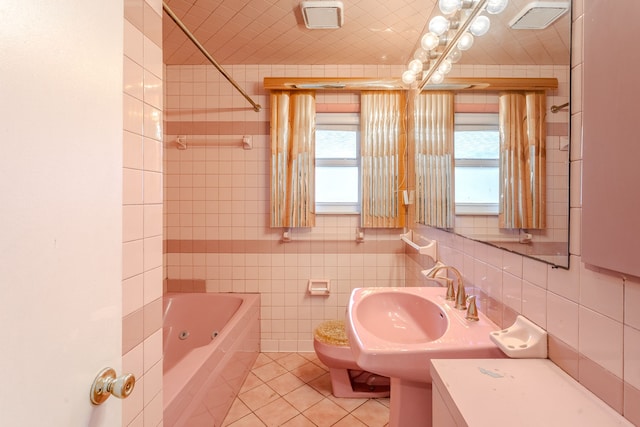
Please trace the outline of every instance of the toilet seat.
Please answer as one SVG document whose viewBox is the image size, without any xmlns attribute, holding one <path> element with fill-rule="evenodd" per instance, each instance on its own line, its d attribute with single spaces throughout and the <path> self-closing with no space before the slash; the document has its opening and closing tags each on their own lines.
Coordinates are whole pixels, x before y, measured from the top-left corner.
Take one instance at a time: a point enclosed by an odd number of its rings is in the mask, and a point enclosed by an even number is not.
<svg viewBox="0 0 640 427">
<path fill-rule="evenodd" d="M 349 343 L 344 321 L 338 320 L 330 320 L 322 323 L 314 330 L 314 337 L 325 344 L 348 347 Z"/>
<path fill-rule="evenodd" d="M 329 368 L 333 394 L 337 397 L 368 398 L 389 396 L 390 387 L 388 378 L 362 370 L 356 363 L 350 348 L 344 322 L 339 320 L 332 320 L 321 323 L 314 331 L 314 349 L 319 360 Z"/>
</svg>

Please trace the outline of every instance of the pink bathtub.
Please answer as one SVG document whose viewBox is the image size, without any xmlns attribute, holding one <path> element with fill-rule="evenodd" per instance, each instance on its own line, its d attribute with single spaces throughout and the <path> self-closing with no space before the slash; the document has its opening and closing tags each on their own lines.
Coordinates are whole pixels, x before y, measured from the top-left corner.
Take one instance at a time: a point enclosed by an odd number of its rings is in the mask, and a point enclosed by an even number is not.
<svg viewBox="0 0 640 427">
<path fill-rule="evenodd" d="M 164 336 L 164 373 L 163 378 L 164 426 L 220 426 L 259 353 L 260 329 L 259 322 L 260 294 L 173 293 L 169 293 L 164 298 L 163 332 Z"/>
</svg>

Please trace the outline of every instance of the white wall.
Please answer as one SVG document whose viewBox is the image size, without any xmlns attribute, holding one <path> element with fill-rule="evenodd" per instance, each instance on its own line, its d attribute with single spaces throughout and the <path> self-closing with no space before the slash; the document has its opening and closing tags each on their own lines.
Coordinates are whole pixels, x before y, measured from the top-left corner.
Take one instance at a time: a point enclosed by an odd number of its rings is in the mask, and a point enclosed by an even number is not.
<svg viewBox="0 0 640 427">
<path fill-rule="evenodd" d="M 98 408 L 89 403 L 89 389 L 97 372 L 108 365 L 120 370 L 121 318 L 122 82 L 122 2 L 74 1 L 3 0 L 0 4 L 2 23 L 0 27 L 0 184 L 0 293 L 0 323 L 3 329 L 0 356 L 0 424 L 29 426 L 118 425 L 121 419 L 120 402 L 110 402 Z"/>
</svg>

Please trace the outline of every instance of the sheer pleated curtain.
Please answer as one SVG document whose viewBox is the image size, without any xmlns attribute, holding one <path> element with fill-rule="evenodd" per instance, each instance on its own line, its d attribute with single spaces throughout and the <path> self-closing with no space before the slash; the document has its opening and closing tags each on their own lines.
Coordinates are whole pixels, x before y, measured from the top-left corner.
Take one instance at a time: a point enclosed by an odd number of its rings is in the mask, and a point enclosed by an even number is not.
<svg viewBox="0 0 640 427">
<path fill-rule="evenodd" d="M 406 189 L 406 110 L 404 93 L 399 91 L 362 91 L 361 96 L 361 178 L 362 194 L 361 223 L 362 227 L 379 228 L 399 228 L 405 225 L 405 208 L 400 202 L 403 190 Z"/>
<path fill-rule="evenodd" d="M 499 97 L 500 143 L 500 204 L 499 227 L 507 228 L 542 229 L 546 227 L 546 94 L 541 91 L 533 92 L 502 92 Z"/>
<path fill-rule="evenodd" d="M 311 91 L 273 91 L 271 97 L 271 227 L 313 227 L 315 223 L 315 118 L 315 93 Z"/>
<path fill-rule="evenodd" d="M 415 152 L 415 179 L 416 193 L 415 202 L 416 222 L 427 225 L 440 228 L 452 228 L 454 224 L 455 208 L 453 171 L 454 167 L 454 94 L 449 92 L 425 92 L 415 96 L 412 123 Z"/>
</svg>

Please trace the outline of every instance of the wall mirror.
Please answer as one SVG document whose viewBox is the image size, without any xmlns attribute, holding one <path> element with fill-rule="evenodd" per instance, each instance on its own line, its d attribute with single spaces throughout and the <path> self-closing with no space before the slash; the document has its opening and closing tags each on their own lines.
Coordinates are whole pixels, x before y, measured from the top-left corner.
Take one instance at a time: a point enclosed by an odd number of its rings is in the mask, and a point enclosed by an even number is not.
<svg viewBox="0 0 640 427">
<path fill-rule="evenodd" d="M 542 90 L 546 95 L 543 108 L 537 107 L 543 118 L 545 147 L 535 159 L 537 173 L 543 173 L 542 184 L 533 185 L 536 195 L 527 198 L 543 209 L 542 218 L 533 225 L 520 225 L 505 220 L 504 198 L 509 197 L 505 190 L 505 182 L 514 181 L 512 164 L 500 147 L 501 135 L 504 142 L 505 126 L 510 124 L 503 113 L 509 109 L 504 104 L 505 92 L 464 90 L 454 92 L 454 167 L 450 168 L 454 176 L 444 182 L 450 182 L 453 201 L 445 203 L 455 211 L 451 221 L 445 224 L 439 219 L 435 223 L 421 216 L 416 206 L 416 221 L 422 224 L 436 227 L 564 268 L 569 267 L 569 164 L 571 33 L 571 11 L 567 10 L 560 17 L 544 28 L 515 29 L 511 28 L 531 2 L 511 0 L 508 9 L 502 14 L 491 17 L 491 29 L 486 35 L 476 38 L 472 48 L 464 52 L 459 62 L 453 66 L 459 70 L 449 75 L 479 78 L 512 77 L 555 78 L 558 82 L 557 88 Z M 416 171 L 416 200 L 420 199 L 420 175 Z M 544 2 L 553 5 L 570 9 L 570 2 Z M 415 154 L 416 170 L 422 160 Z M 432 91 L 427 84 L 421 95 Z M 524 176 L 523 181 L 533 181 L 530 176 Z M 452 82 L 455 78 L 444 80 L 445 90 L 447 81 Z M 442 218 L 446 213 L 438 212 L 438 218 Z M 440 12 L 436 7 L 433 17 Z"/>
<path fill-rule="evenodd" d="M 264 65 L 288 74 L 287 66 L 292 64 L 294 73 L 304 69 L 303 64 L 327 64 L 350 65 L 343 71 L 340 66 L 326 65 L 325 75 L 369 75 L 368 66 L 372 66 L 371 76 L 375 76 L 377 86 L 392 89 L 400 76 L 395 67 L 410 63 L 432 18 L 440 14 L 439 5 L 499 4 L 497 0 L 460 1 L 452 0 L 429 0 L 425 2 L 362 0 L 348 7 L 343 28 L 319 31 L 306 29 L 301 19 L 298 2 L 266 6 L 262 0 L 249 0 L 218 5 L 203 0 L 188 2 L 167 0 L 167 5 L 175 6 L 176 14 L 187 21 L 195 36 L 210 53 L 224 64 L 247 65 L 247 69 L 239 68 L 240 74 L 252 83 L 256 65 Z M 565 107 L 552 114 L 552 106 L 568 105 L 570 86 L 571 19 L 570 1 L 556 0 L 541 2 L 526 0 L 509 0 L 505 10 L 490 17 L 491 24 L 488 33 L 477 37 L 455 65 L 449 76 L 480 78 L 519 77 L 556 77 L 559 88 L 546 91 L 546 183 L 545 190 L 546 228 L 538 230 L 514 228 L 500 228 L 497 216 L 458 210 L 453 226 L 440 227 L 464 236 L 486 242 L 560 266 L 568 267 L 569 192 L 568 181 L 569 108 Z M 213 60 L 204 57 L 192 43 L 186 43 L 181 31 L 165 15 L 163 29 L 163 60 L 166 65 L 207 64 Z M 454 101 L 456 113 L 497 112 L 498 93 L 467 91 L 456 92 Z M 564 9 L 564 13 L 550 25 L 535 29 L 512 29 L 512 22 L 525 23 L 532 18 L 539 25 L 553 8 Z M 350 87 L 340 82 L 325 85 L 324 89 L 336 91 L 363 90 L 363 85 L 355 83 Z M 220 26 L 218 9 L 227 16 L 237 17 Z M 409 166 L 408 183 L 413 174 Z M 478 195 L 473 189 L 466 194 Z"/>
</svg>

